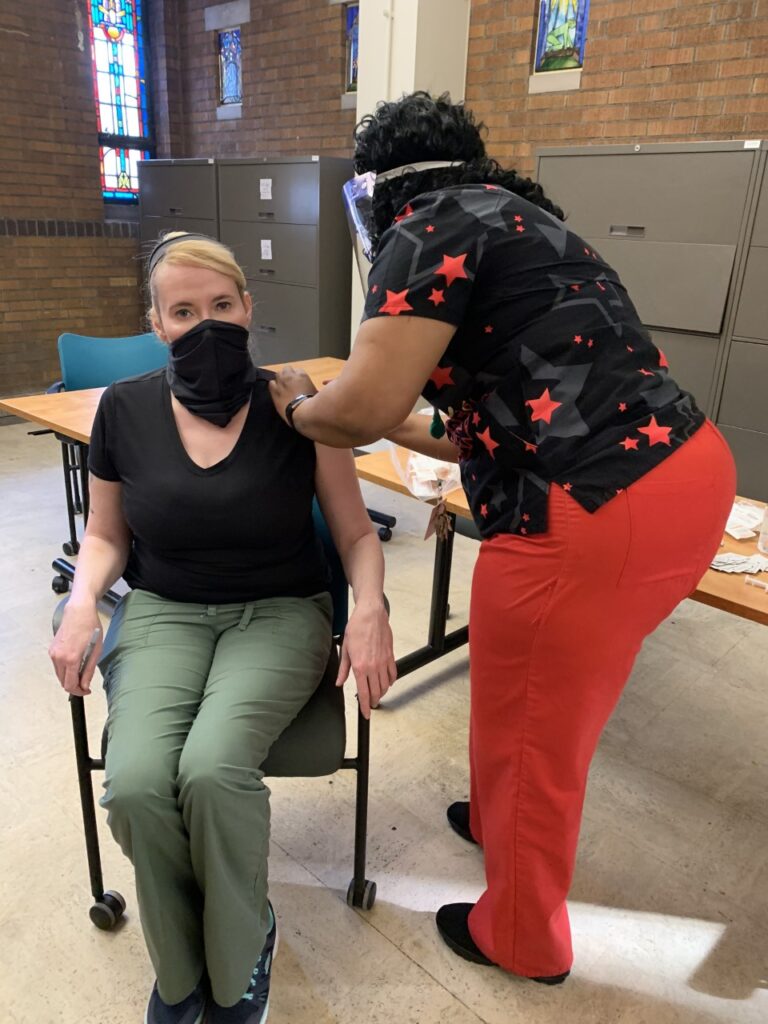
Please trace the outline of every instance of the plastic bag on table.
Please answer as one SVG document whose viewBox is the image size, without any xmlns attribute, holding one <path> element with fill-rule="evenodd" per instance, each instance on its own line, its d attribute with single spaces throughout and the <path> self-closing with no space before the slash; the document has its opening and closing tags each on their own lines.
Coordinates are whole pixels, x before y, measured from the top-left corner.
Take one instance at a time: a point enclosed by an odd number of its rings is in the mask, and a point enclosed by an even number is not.
<svg viewBox="0 0 768 1024">
<path fill-rule="evenodd" d="M 403 483 L 414 496 L 422 500 L 434 500 L 461 486 L 461 478 L 458 464 L 441 461 L 418 453 L 412 452 L 390 443 L 390 454 L 394 465 Z M 432 409 L 423 410 L 424 415 L 432 415 Z"/>
</svg>

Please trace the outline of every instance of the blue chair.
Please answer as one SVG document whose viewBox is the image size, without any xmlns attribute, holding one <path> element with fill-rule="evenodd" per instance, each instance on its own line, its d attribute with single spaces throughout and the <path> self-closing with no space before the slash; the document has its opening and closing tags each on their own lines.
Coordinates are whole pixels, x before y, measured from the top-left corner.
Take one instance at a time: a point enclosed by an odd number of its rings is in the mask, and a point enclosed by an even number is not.
<svg viewBox="0 0 768 1024">
<path fill-rule="evenodd" d="M 354 854 L 354 872 L 346 896 L 348 905 L 368 910 L 373 907 L 376 896 L 376 883 L 365 878 L 368 797 L 370 724 L 357 709 L 357 752 L 354 758 L 346 758 L 346 721 L 343 691 L 335 685 L 339 662 L 339 651 L 348 618 L 348 585 L 341 562 L 319 508 L 314 506 L 315 527 L 331 572 L 330 590 L 334 607 L 333 635 L 334 642 L 326 671 L 314 694 L 298 715 L 274 743 L 262 767 L 265 775 L 275 777 L 314 777 L 331 775 L 344 768 L 357 771 Z M 70 696 L 75 752 L 91 890 L 94 900 L 89 912 L 92 922 L 102 930 L 112 930 L 125 911 L 125 901 L 119 893 L 104 889 L 91 774 L 104 768 L 108 740 L 106 725 L 102 733 L 100 757 L 90 756 L 83 697 Z M 68 596 L 56 606 L 53 618 L 53 632 L 57 632 Z M 112 592 L 107 593 L 107 603 L 113 604 L 119 598 Z"/>
<path fill-rule="evenodd" d="M 47 394 L 107 386 L 115 381 L 159 369 L 167 365 L 168 349 L 154 333 L 115 338 L 90 337 L 71 333 L 62 333 L 57 340 L 62 378 L 47 389 Z M 56 435 L 61 444 L 69 531 L 69 540 L 62 545 L 66 555 L 74 555 L 79 549 L 74 515 L 82 511 L 81 491 L 86 492 L 80 479 L 87 472 L 82 446 L 61 435 Z M 68 591 L 68 582 L 63 576 L 56 576 L 52 587 L 58 594 Z"/>
</svg>

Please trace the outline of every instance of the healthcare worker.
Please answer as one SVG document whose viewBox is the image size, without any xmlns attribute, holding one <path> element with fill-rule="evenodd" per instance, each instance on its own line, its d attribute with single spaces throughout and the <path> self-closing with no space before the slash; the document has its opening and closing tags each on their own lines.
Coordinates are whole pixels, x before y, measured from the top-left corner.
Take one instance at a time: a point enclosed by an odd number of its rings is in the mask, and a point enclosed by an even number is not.
<svg viewBox="0 0 768 1024">
<path fill-rule="evenodd" d="M 474 575 L 470 615 L 471 711 L 469 804 L 457 802 L 447 810 L 452 828 L 484 850 L 487 888 L 476 904 L 450 904 L 439 909 L 436 923 L 445 942 L 462 957 L 552 985 L 564 981 L 573 963 L 566 899 L 571 883 L 588 771 L 598 739 L 622 691 L 642 642 L 696 586 L 718 547 L 736 486 L 733 459 L 724 439 L 670 375 L 665 357 L 653 344 L 617 274 L 590 244 L 566 228 L 561 212 L 535 184 L 487 158 L 479 127 L 464 107 L 418 93 L 379 106 L 356 130 L 355 166 L 361 177 L 346 190 L 363 249 L 372 253 L 364 317 L 343 374 L 317 395 L 305 375 L 287 369 L 270 386 L 277 411 L 301 434 L 325 445 L 351 447 L 385 436 L 437 458 L 458 460 L 469 505 L 483 539 Z M 420 393 L 447 418 L 444 438 L 442 417 L 409 416 Z"/>
</svg>

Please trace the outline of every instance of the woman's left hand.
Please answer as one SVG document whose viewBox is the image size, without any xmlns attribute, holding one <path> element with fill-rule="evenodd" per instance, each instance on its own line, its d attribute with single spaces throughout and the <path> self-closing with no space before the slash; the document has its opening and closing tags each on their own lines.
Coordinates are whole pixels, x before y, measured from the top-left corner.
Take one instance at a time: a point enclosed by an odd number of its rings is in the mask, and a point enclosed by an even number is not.
<svg viewBox="0 0 768 1024">
<path fill-rule="evenodd" d="M 383 601 L 357 603 L 347 623 L 341 655 L 341 662 L 336 686 L 342 686 L 352 670 L 357 684 L 360 709 L 366 719 L 370 718 L 371 709 L 377 707 L 381 699 L 396 680 L 397 673 L 394 656 L 392 633 L 387 612 Z"/>
<path fill-rule="evenodd" d="M 318 391 L 308 374 L 302 370 L 289 366 L 279 371 L 275 379 L 269 383 L 270 393 L 276 409 L 281 418 L 286 422 L 285 409 L 292 400 L 302 394 L 313 395 Z"/>
</svg>

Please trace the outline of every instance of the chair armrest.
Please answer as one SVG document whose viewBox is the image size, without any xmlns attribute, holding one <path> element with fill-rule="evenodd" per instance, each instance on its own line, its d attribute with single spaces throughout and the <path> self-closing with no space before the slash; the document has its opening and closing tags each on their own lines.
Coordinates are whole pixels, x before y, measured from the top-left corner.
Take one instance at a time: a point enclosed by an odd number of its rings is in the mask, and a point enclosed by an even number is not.
<svg viewBox="0 0 768 1024">
<path fill-rule="evenodd" d="M 64 389 L 64 384 L 63 380 L 59 380 L 54 382 L 50 387 L 46 389 L 46 394 L 50 394 L 62 392 Z"/>
</svg>

